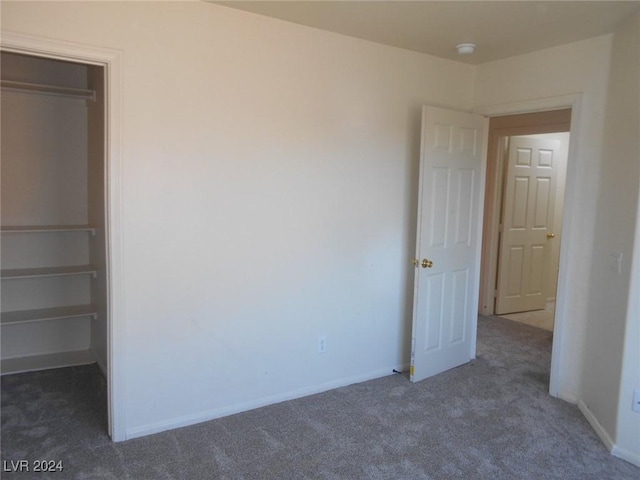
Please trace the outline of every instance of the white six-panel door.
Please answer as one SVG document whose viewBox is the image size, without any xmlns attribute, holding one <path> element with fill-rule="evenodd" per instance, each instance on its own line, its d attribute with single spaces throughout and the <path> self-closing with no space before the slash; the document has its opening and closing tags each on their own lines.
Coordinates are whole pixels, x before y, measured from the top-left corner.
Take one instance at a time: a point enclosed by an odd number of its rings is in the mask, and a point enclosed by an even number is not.
<svg viewBox="0 0 640 480">
<path fill-rule="evenodd" d="M 553 229 L 555 195 L 558 178 L 558 158 L 561 145 L 559 140 L 522 137 L 511 137 L 509 143 L 507 167 L 503 205 L 502 228 L 498 272 L 496 304 L 495 314 L 503 314 L 544 309 L 548 295 L 546 287 L 551 258 L 552 242 L 556 241 Z"/>
<path fill-rule="evenodd" d="M 475 356 L 475 345 L 478 304 L 481 228 L 483 211 L 484 165 L 488 119 L 478 115 L 431 107 L 423 107 L 420 170 L 417 244 L 416 248 L 412 344 L 410 378 L 415 382 L 467 362 Z"/>
</svg>

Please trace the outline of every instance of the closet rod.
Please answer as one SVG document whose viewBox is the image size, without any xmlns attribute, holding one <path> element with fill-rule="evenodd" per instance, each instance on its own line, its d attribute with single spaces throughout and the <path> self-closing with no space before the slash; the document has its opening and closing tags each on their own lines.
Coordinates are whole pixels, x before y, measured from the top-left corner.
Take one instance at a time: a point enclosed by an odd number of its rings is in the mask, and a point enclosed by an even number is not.
<svg viewBox="0 0 640 480">
<path fill-rule="evenodd" d="M 42 84 L 38 84 L 15 81 L 7 80 L 1 80 L 0 85 L 3 89 L 18 91 L 24 91 L 45 94 L 84 99 L 92 101 L 95 101 L 95 90 L 64 87 Z"/>
</svg>

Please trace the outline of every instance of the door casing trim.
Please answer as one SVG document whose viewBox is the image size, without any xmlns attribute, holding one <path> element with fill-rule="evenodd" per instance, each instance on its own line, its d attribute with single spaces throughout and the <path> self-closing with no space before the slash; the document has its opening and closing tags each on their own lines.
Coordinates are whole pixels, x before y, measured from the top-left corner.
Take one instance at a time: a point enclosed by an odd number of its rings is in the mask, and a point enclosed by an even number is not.
<svg viewBox="0 0 640 480">
<path fill-rule="evenodd" d="M 105 71 L 105 183 L 106 204 L 105 221 L 107 242 L 107 331 L 108 373 L 107 377 L 109 433 L 113 441 L 121 441 L 126 439 L 124 358 L 124 335 L 125 327 L 123 275 L 124 269 L 122 217 L 123 217 L 121 151 L 122 73 L 123 51 L 45 38 L 3 30 L 0 42 L 0 50 L 14 53 L 73 62 L 103 67 Z"/>
<path fill-rule="evenodd" d="M 569 212 L 574 211 L 576 192 L 577 162 L 579 155 L 579 145 L 582 126 L 582 93 L 575 93 L 566 95 L 476 107 L 474 111 L 489 117 L 494 117 L 557 110 L 571 108 L 571 116 L 570 137 L 565 189 L 564 211 Z M 552 351 L 549 392 L 553 396 L 575 403 L 576 399 L 572 396 L 563 394 L 562 369 L 565 358 L 567 331 L 566 333 L 567 292 L 569 288 L 568 263 L 568 255 L 563 254 L 574 240 L 575 233 L 571 227 L 572 215 L 563 215 L 558 279 Z M 486 298 L 481 295 L 486 292 L 480 292 L 481 298 Z"/>
</svg>

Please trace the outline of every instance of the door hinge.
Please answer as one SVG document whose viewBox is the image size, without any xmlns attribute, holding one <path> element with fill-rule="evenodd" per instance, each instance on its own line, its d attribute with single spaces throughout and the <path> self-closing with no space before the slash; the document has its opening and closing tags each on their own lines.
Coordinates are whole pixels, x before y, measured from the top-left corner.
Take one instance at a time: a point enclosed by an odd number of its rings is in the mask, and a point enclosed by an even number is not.
<svg viewBox="0 0 640 480">
<path fill-rule="evenodd" d="M 499 292 L 497 289 L 495 290 L 494 291 L 494 298 L 498 298 Z"/>
</svg>

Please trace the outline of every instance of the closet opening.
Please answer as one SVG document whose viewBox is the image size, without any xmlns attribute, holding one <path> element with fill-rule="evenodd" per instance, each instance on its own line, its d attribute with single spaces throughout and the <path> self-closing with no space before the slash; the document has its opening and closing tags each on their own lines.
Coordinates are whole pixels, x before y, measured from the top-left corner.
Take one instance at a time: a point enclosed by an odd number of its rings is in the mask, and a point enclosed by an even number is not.
<svg viewBox="0 0 640 480">
<path fill-rule="evenodd" d="M 107 415 L 107 380 L 109 376 L 109 332 L 107 247 L 105 67 L 3 51 L 1 55 L 1 203 L 0 218 L 1 230 L 0 259 L 2 267 L 1 344 L 0 368 L 3 376 L 70 367 L 88 366 L 85 371 L 103 377 L 96 385 L 102 385 L 104 431 L 108 432 Z"/>
</svg>

